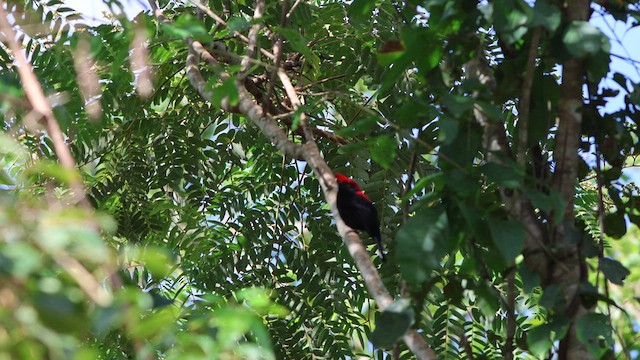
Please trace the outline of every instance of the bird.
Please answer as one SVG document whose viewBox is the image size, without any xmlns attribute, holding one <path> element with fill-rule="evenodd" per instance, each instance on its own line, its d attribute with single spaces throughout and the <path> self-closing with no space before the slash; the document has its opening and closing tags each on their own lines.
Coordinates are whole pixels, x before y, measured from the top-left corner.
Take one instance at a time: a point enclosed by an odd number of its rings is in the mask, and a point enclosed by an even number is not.
<svg viewBox="0 0 640 360">
<path fill-rule="evenodd" d="M 348 177 L 339 173 L 335 174 L 338 185 L 337 206 L 340 216 L 347 226 L 351 227 L 352 229 L 368 233 L 376 242 L 382 261 L 386 261 L 385 255 L 381 240 L 380 228 L 380 224 L 377 211 L 372 202 L 355 181 Z"/>
</svg>

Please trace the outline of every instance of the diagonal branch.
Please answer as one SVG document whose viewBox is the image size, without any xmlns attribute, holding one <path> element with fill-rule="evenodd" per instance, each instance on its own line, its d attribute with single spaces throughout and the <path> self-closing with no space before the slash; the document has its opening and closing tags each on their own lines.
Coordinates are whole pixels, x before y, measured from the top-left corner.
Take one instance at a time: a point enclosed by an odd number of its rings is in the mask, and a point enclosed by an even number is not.
<svg viewBox="0 0 640 360">
<path fill-rule="evenodd" d="M 245 77 L 248 73 L 251 59 L 255 56 L 256 51 L 258 39 L 258 35 L 262 25 L 260 21 L 263 17 L 265 5 L 265 0 L 255 0 L 254 16 L 253 17 L 254 25 L 250 28 L 248 37 L 249 41 L 246 53 L 241 63 L 241 68 L 240 73 L 242 74 L 241 77 Z"/>
<path fill-rule="evenodd" d="M 282 83 L 295 111 L 300 107 L 301 103 L 298 97 L 294 87 L 286 73 L 282 70 L 278 70 L 277 74 L 279 78 Z M 299 114 L 300 120 L 300 125 L 302 129 L 304 135 L 307 142 L 313 142 L 314 140 L 313 134 L 309 127 L 307 123 L 307 116 L 304 112 Z"/>
<path fill-rule="evenodd" d="M 219 16 L 208 7 L 195 0 L 189 0 L 194 6 L 203 11 L 215 21 L 219 24 L 227 28 L 229 28 L 227 23 Z M 245 36 L 237 31 L 233 31 L 233 35 L 242 41 L 248 44 L 250 43 L 250 39 Z M 264 48 L 260 48 L 260 52 L 266 57 L 271 60 L 275 60 L 275 56 Z"/>
<path fill-rule="evenodd" d="M 80 176 L 77 170 L 76 163 L 70 150 L 65 141 L 63 132 L 53 113 L 51 106 L 47 100 L 41 86 L 33 72 L 31 65 L 27 60 L 20 46 L 15 40 L 16 35 L 11 25 L 8 20 L 8 15 L 2 6 L 0 6 L 0 29 L 4 35 L 4 40 L 7 44 L 14 58 L 17 62 L 17 69 L 25 91 L 28 100 L 34 110 L 43 118 L 45 127 L 54 147 L 55 152 L 62 166 L 71 173 L 70 180 L 70 185 L 76 202 L 86 209 L 94 209 L 86 196 L 85 189 Z"/>
<path fill-rule="evenodd" d="M 268 84 L 267 90 L 263 98 L 263 106 L 266 106 L 270 100 L 273 90 L 275 83 L 275 78 L 278 71 L 280 67 L 282 56 L 282 49 L 284 40 L 284 36 L 280 33 L 276 42 L 273 47 L 275 57 L 274 66 L 270 75 L 270 80 Z M 284 0 L 282 4 L 281 14 L 282 12 L 280 28 L 284 28 L 286 26 L 286 22 L 287 18 L 286 11 L 288 5 L 288 1 Z"/>
<path fill-rule="evenodd" d="M 334 175 L 321 154 L 306 121 L 306 115 L 301 114 L 300 124 L 305 135 L 306 141 L 303 147 L 302 155 L 311 167 L 322 188 L 326 201 L 329 205 L 340 235 L 363 278 L 365 285 L 382 310 L 391 305 L 393 299 L 384 285 L 380 276 L 359 236 L 343 223 L 337 208 L 337 183 Z M 418 359 L 435 359 L 436 355 L 420 335 L 414 330 L 410 330 L 403 337 L 404 342 L 414 353 Z M 295 109 L 300 105 L 300 101 L 291 82 L 284 71 L 279 71 L 278 75 Z"/>
<path fill-rule="evenodd" d="M 546 249 L 540 240 L 545 238 L 545 234 L 539 222 L 529 201 L 520 193 L 515 193 L 505 188 L 500 189 L 501 199 L 509 211 L 509 214 L 525 227 L 527 234 L 525 238 L 525 261 L 529 267 L 540 275 L 542 279 L 548 279 L 548 262 L 544 252 L 539 250 Z M 484 128 L 483 137 L 483 142 L 488 162 L 502 163 L 504 155 L 513 156 L 508 140 L 504 124 L 500 122 L 493 122 L 488 118 L 479 105 L 474 104 L 474 116 L 477 122 Z M 516 327 L 515 300 L 515 269 L 511 269 L 507 277 L 507 331 L 504 352 L 505 359 L 513 359 Z M 479 51 L 477 56 L 465 65 L 465 73 L 469 78 L 479 80 L 490 92 L 495 89 L 496 83 L 483 51 Z M 520 140 L 518 146 L 517 160 L 519 165 L 524 165 L 526 153 L 529 97 L 526 92 L 530 92 L 531 81 L 525 79 L 523 87 L 524 96 L 520 104 L 525 108 L 519 112 L 520 116 L 518 123 Z M 533 76 L 535 61 L 534 49 L 537 50 L 537 40 L 535 46 L 531 45 L 531 53 L 526 71 L 529 79 Z M 479 94 L 475 93 L 473 98 L 477 98 Z"/>
<path fill-rule="evenodd" d="M 272 117 L 264 112 L 262 108 L 253 100 L 251 96 L 240 82 L 236 80 L 236 86 L 239 96 L 239 101 L 238 105 L 240 113 L 245 116 L 258 126 L 261 130 L 280 152 L 289 157 L 300 160 L 305 159 L 305 152 L 300 144 L 294 142 L 288 139 L 287 135 L 278 125 Z"/>
<path fill-rule="evenodd" d="M 340 217 L 337 207 L 337 193 L 338 189 L 335 176 L 322 156 L 318 147 L 313 139 L 313 132 L 306 123 L 306 117 L 301 117 L 301 126 L 305 136 L 306 142 L 302 145 L 289 140 L 286 134 L 278 125 L 274 118 L 258 104 L 259 97 L 253 98 L 247 88 L 247 81 L 238 79 L 235 83 L 239 98 L 237 107 L 231 107 L 229 103 L 222 102 L 221 107 L 223 111 L 236 111 L 253 122 L 265 135 L 283 155 L 300 160 L 305 160 L 311 167 L 322 188 L 325 199 L 330 208 L 339 233 L 362 276 L 366 287 L 379 306 L 383 310 L 393 303 L 393 299 L 383 283 L 379 273 L 374 265 L 366 248 L 358 235 L 347 226 Z M 188 58 L 188 71 L 190 79 L 201 95 L 207 99 L 211 98 L 204 86 L 205 82 L 198 68 L 198 61 L 201 55 L 206 57 L 206 53 L 196 41 L 187 38 L 190 50 Z M 427 344 L 422 336 L 414 330 L 410 330 L 403 336 L 403 340 L 410 350 L 420 359 L 429 360 L 437 358 L 436 354 Z M 280 70 L 277 74 L 294 108 L 298 108 L 301 103 L 290 80 L 284 71 Z M 221 72 L 220 78 L 229 78 L 228 74 Z M 215 61 L 205 60 L 215 66 Z M 163 21 L 168 20 L 157 17 Z"/>
<path fill-rule="evenodd" d="M 518 166 L 524 168 L 526 163 L 526 155 L 528 147 L 529 121 L 531 93 L 532 84 L 535 73 L 539 42 L 541 31 L 541 27 L 537 27 L 533 31 L 528 57 L 521 89 L 518 111 L 518 139 L 516 159 Z M 509 360 L 514 358 L 515 335 L 517 326 L 515 308 L 516 289 L 515 282 L 515 270 L 509 272 L 507 279 L 507 329 L 505 349 L 505 359 Z M 522 198 L 523 194 L 519 192 L 513 195 L 519 198 L 516 204 L 520 207 L 515 209 L 518 213 L 518 217 L 522 218 L 527 209 L 522 207 L 526 205 Z"/>
<path fill-rule="evenodd" d="M 544 232 L 530 203 L 523 197 L 516 196 L 502 188 L 500 192 L 502 200 L 512 214 L 516 215 L 518 220 L 525 228 L 527 232 L 525 247 L 525 252 L 533 255 L 537 259 L 527 263 L 532 269 L 540 274 L 544 280 L 547 269 L 542 250 L 545 245 L 540 241 L 546 237 Z M 508 142 L 504 124 L 497 122 L 492 122 L 479 105 L 475 104 L 473 113 L 476 120 L 483 128 L 483 145 L 487 153 L 487 161 L 501 163 L 500 154 L 511 156 L 511 149 Z M 465 64 L 465 74 L 471 79 L 477 79 L 491 91 L 495 90 L 496 83 L 492 72 L 482 51 L 479 51 L 477 56 Z M 474 94 L 474 98 L 479 95 Z M 515 211 L 521 209 L 524 211 Z"/>
</svg>

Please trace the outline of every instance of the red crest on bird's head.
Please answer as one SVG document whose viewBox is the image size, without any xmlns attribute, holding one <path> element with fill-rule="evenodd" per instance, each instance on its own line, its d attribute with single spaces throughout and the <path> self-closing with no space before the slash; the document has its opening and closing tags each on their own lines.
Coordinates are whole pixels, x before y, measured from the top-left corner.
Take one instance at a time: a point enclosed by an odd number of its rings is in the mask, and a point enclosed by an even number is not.
<svg viewBox="0 0 640 360">
<path fill-rule="evenodd" d="M 352 185 L 356 190 L 360 190 L 360 188 L 358 184 L 355 181 L 348 177 L 342 174 L 338 173 L 336 173 L 335 176 L 338 183 L 347 184 Z"/>
<path fill-rule="evenodd" d="M 357 195 L 367 200 L 367 201 L 371 201 L 370 200 L 360 187 L 355 181 L 348 177 L 342 174 L 338 173 L 335 174 L 336 179 L 339 184 L 346 184 L 351 186 L 355 191 Z"/>
</svg>

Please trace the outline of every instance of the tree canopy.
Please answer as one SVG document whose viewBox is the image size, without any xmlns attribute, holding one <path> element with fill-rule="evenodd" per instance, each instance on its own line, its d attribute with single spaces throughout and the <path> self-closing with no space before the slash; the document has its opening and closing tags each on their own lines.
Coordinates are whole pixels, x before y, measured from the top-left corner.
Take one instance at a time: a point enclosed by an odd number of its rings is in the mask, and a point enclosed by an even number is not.
<svg viewBox="0 0 640 360">
<path fill-rule="evenodd" d="M 147 10 L 126 18 L 127 5 L 117 0 L 104 1 L 112 11 L 100 22 L 90 22 L 63 0 L 0 2 L 0 112 L 4 117 L 0 149 L 0 358 L 41 359 L 309 359 L 437 359 L 563 359 L 636 358 L 640 357 L 638 288 L 640 193 L 629 172 L 639 153 L 640 86 L 633 76 L 611 66 L 613 58 L 638 70 L 639 60 L 613 50 L 621 48 L 621 31 L 603 32 L 602 25 L 634 31 L 640 23 L 640 1 L 495 0 L 491 1 L 437 0 L 419 2 L 355 1 L 148 1 Z M 382 263 L 372 240 L 347 228 L 336 209 L 336 171 L 357 181 L 378 209 L 388 261 Z"/>
</svg>

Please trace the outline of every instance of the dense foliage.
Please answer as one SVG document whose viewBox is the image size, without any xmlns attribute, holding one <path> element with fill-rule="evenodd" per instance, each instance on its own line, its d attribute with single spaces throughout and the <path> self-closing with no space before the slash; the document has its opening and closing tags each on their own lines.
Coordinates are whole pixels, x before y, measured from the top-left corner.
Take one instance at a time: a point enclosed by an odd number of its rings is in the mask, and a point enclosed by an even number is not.
<svg viewBox="0 0 640 360">
<path fill-rule="evenodd" d="M 611 39 L 592 23 L 596 19 L 634 29 L 640 22 L 638 2 L 525 0 L 391 2 L 381 1 L 161 1 L 133 18 L 111 15 L 103 25 L 86 25 L 79 14 L 59 0 L 26 0 L 1 4 L 7 25 L 0 26 L 0 111 L 4 117 L 0 154 L 0 358 L 40 359 L 199 358 L 303 359 L 392 358 L 539 358 L 578 359 L 640 356 L 638 290 L 632 285 L 638 280 L 640 193 L 625 174 L 638 156 L 639 83 L 609 67 L 613 55 L 636 67 L 639 61 L 611 52 Z M 377 206 L 389 260 L 382 263 L 370 238 L 361 233 L 382 281 L 361 275 L 372 266 L 354 254 L 331 211 L 331 184 L 322 175 L 323 160 L 334 171 L 354 177 Z M 18 42 L 53 109 L 52 118 L 40 113 L 10 43 Z M 395 301 L 386 305 L 372 290 L 371 284 L 384 286 Z M 408 345 L 407 330 L 429 346 L 421 352 Z M 52 136 L 51 118 L 61 125 L 64 143 Z M 70 150 L 76 168 L 66 166 L 60 146 Z M 118 0 L 106 2 L 117 14 L 124 9 Z"/>
</svg>

